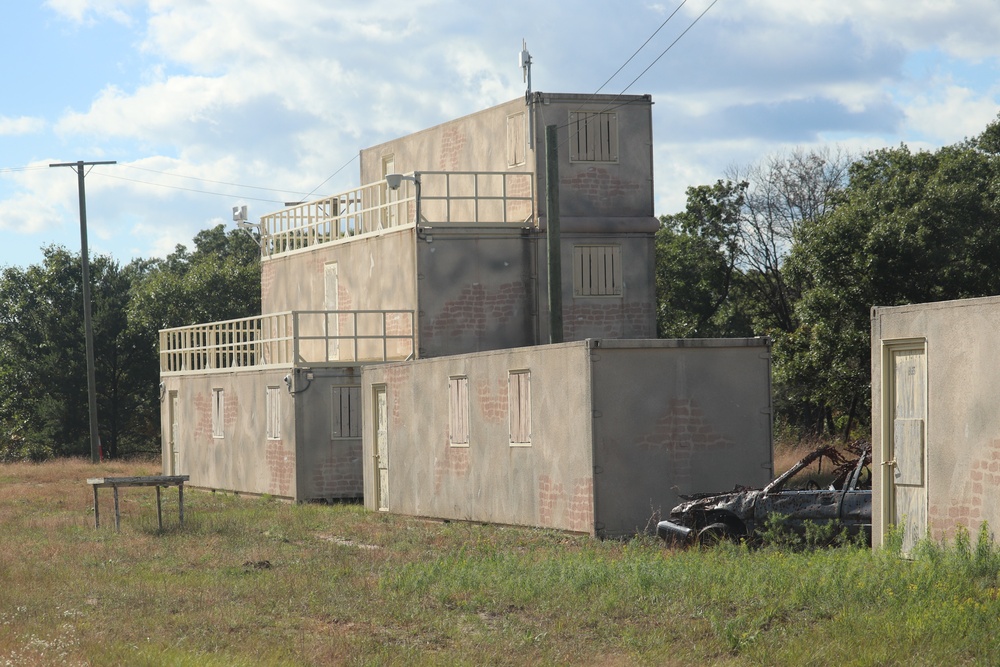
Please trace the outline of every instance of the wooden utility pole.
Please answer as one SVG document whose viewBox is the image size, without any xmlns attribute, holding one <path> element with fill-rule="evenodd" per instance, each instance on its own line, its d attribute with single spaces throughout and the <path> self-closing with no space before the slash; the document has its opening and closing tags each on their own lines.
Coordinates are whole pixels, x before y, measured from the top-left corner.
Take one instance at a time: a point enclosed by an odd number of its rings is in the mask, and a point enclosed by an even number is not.
<svg viewBox="0 0 1000 667">
<path fill-rule="evenodd" d="M 79 210 L 81 237 L 81 256 L 83 299 L 85 333 L 90 432 L 92 463 L 98 463 L 103 457 L 100 445 L 98 426 L 94 347 L 87 233 L 85 184 L 86 167 L 96 165 L 116 164 L 116 161 L 102 161 L 90 162 L 78 161 L 74 163 L 53 163 L 49 167 L 73 167 L 78 176 Z"/>
<path fill-rule="evenodd" d="M 548 124 L 545 131 L 546 145 L 546 223 L 549 315 L 550 325 L 549 343 L 562 343 L 564 338 L 563 325 L 561 270 L 561 249 L 559 199 L 559 186 L 557 126 Z"/>
</svg>

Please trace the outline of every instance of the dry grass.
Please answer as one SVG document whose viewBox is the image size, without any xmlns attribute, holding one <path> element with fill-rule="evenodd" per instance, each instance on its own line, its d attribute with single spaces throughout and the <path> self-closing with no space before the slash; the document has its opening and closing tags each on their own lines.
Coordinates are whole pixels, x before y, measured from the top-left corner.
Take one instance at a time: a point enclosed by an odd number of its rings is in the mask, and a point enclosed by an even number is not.
<svg viewBox="0 0 1000 667">
<path fill-rule="evenodd" d="M 176 490 L 164 491 L 166 531 L 157 532 L 153 489 L 124 489 L 121 533 L 113 531 L 111 493 L 102 490 L 102 529 L 94 530 L 89 476 L 156 474 L 156 464 L 91 465 L 81 461 L 0 466 L 0 661 L 0 665 L 127 665 L 508 664 L 676 665 L 811 664 L 987 664 L 1000 650 L 995 624 L 1000 612 L 995 558 L 930 551 L 926 562 L 916 564 L 858 549 L 795 553 L 732 546 L 709 550 L 670 551 L 651 538 L 606 542 L 551 531 L 457 523 L 444 524 L 367 512 L 357 505 L 297 505 L 194 491 L 185 494 L 187 521 L 182 530 L 176 526 Z"/>
</svg>

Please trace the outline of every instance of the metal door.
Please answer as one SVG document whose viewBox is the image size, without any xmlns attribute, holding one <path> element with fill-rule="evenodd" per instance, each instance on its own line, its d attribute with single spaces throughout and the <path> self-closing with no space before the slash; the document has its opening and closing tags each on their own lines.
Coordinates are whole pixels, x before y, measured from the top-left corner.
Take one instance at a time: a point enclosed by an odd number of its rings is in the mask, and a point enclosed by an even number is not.
<svg viewBox="0 0 1000 667">
<path fill-rule="evenodd" d="M 375 452 L 375 468 L 376 496 L 378 500 L 378 510 L 383 511 L 388 511 L 388 466 L 387 443 L 387 413 L 386 390 L 383 386 L 374 388 L 374 396 Z"/>
<path fill-rule="evenodd" d="M 926 356 L 924 344 L 890 347 L 888 354 L 889 366 L 885 369 L 891 373 L 887 406 L 891 423 L 887 424 L 888 445 L 883 465 L 887 468 L 885 476 L 888 521 L 883 521 L 884 528 L 891 523 L 903 530 L 902 554 L 908 555 L 918 541 L 927 535 L 927 494 L 925 468 L 926 448 Z"/>
</svg>

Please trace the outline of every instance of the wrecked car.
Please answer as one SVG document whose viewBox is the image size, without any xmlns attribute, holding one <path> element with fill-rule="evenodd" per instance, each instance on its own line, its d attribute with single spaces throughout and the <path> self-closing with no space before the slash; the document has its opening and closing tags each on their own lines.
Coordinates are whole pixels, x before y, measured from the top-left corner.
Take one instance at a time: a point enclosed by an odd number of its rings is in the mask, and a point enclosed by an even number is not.
<svg viewBox="0 0 1000 667">
<path fill-rule="evenodd" d="M 804 532 L 806 520 L 818 524 L 837 521 L 852 535 L 863 534 L 871 541 L 871 449 L 866 446 L 852 445 L 849 449 L 856 459 L 828 445 L 814 450 L 762 489 L 737 488 L 730 493 L 681 496 L 686 501 L 672 509 L 668 519 L 657 523 L 657 535 L 668 542 L 693 543 L 713 543 L 725 539 L 754 539 L 763 531 L 769 515 L 776 514 L 782 516 L 784 526 L 799 533 Z"/>
</svg>

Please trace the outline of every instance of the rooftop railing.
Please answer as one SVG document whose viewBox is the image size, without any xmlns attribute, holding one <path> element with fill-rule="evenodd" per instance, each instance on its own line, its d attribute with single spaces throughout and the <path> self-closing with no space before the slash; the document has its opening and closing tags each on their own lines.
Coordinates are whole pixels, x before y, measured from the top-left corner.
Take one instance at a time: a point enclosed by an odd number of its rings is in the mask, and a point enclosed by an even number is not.
<svg viewBox="0 0 1000 667">
<path fill-rule="evenodd" d="M 429 171 L 414 173 L 415 180 L 404 180 L 398 190 L 391 190 L 383 180 L 322 199 L 291 206 L 261 217 L 261 237 L 262 256 L 266 258 L 314 246 L 382 232 L 395 228 L 418 224 L 431 226 L 472 225 L 535 226 L 534 174 L 527 172 L 454 172 Z"/>
<path fill-rule="evenodd" d="M 295 311 L 160 330 L 160 374 L 224 369 L 235 370 L 269 367 L 353 365 L 415 358 L 414 313 L 408 310 L 360 311 Z"/>
</svg>

